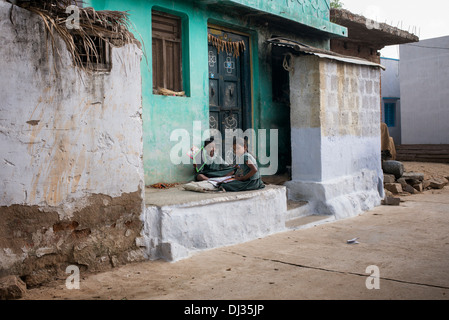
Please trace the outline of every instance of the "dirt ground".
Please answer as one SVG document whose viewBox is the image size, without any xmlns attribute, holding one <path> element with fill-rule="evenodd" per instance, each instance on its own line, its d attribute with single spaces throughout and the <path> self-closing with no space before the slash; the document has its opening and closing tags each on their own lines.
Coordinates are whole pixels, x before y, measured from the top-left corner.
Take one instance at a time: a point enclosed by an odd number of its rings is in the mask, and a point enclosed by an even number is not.
<svg viewBox="0 0 449 320">
<path fill-rule="evenodd" d="M 308 229 L 286 232 L 238 245 L 200 252 L 188 259 L 173 263 L 154 261 L 135 263 L 115 268 L 110 271 L 97 274 L 81 274 L 80 290 L 67 290 L 64 278 L 43 287 L 28 290 L 24 299 L 33 300 L 49 299 L 130 300 L 175 300 L 182 299 L 221 300 L 238 299 L 257 300 L 360 299 L 364 300 L 379 299 L 449 299 L 449 201 L 449 187 L 439 190 L 431 190 L 408 196 L 400 206 L 382 206 L 356 217 L 317 226 Z M 449 164 L 404 163 L 407 171 L 422 172 L 430 176 L 449 176 Z M 379 270 L 378 288 L 368 289 L 367 283 L 374 283 L 370 277 L 370 266 L 375 266 Z M 358 237 L 358 244 L 348 244 L 347 240 Z"/>
<path fill-rule="evenodd" d="M 410 172 L 417 172 L 424 173 L 424 177 L 427 181 L 427 179 L 434 178 L 449 177 L 449 163 L 439 163 L 407 162 L 402 162 L 404 165 L 405 171 Z"/>
</svg>

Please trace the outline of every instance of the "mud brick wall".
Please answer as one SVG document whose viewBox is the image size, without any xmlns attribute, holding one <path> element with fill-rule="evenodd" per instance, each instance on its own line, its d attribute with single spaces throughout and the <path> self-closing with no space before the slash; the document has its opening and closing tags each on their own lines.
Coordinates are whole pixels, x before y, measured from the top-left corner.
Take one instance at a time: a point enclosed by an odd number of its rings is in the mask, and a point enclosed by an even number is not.
<svg viewBox="0 0 449 320">
<path fill-rule="evenodd" d="M 332 39 L 330 42 L 331 51 L 344 55 L 349 56 L 362 58 L 376 63 L 380 63 L 380 54 L 378 50 L 377 46 L 364 43 L 348 41 L 347 39 L 343 40 L 336 39 Z"/>
<path fill-rule="evenodd" d="M 56 36 L 56 48 L 61 56 L 53 56 L 49 37 L 39 16 L 0 0 L 0 71 L 0 277 L 9 274 L 19 275 L 30 285 L 36 285 L 63 274 L 67 265 L 74 264 L 85 270 L 94 271 L 143 258 L 143 251 L 135 242 L 142 228 L 140 217 L 143 206 L 142 118 L 140 65 L 142 53 L 136 44 L 114 47 L 111 52 L 112 68 L 110 72 L 85 73 L 74 68 L 71 57 L 64 42 Z"/>
</svg>

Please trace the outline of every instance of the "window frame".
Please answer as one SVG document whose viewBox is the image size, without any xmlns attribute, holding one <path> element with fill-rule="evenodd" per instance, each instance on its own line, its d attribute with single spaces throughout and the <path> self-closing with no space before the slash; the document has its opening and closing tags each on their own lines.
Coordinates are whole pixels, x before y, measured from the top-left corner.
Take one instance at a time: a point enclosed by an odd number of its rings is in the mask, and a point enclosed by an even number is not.
<svg viewBox="0 0 449 320">
<path fill-rule="evenodd" d="M 396 114 L 397 102 L 395 101 L 388 101 L 384 102 L 384 121 L 386 125 L 387 123 L 387 127 L 391 128 L 392 127 L 396 127 Z M 390 107 L 392 110 L 393 111 L 389 111 Z M 390 115 L 393 118 L 391 119 L 390 120 Z M 388 113 L 388 118 L 387 116 Z"/>
<path fill-rule="evenodd" d="M 160 95 L 157 91 L 159 87 L 171 90 L 177 92 L 187 92 L 186 87 L 184 69 L 185 62 L 183 48 L 185 40 L 184 39 L 185 22 L 183 16 L 166 12 L 164 10 L 157 8 L 153 8 L 151 12 L 151 27 L 152 49 L 152 79 L 153 83 L 152 86 L 153 94 Z M 177 61 L 179 68 L 175 66 L 172 67 L 174 72 L 180 72 L 176 75 L 175 73 L 171 75 L 174 83 L 172 89 L 168 83 L 170 77 L 166 72 L 168 68 L 167 63 L 167 43 L 179 43 L 179 48 L 177 54 Z M 167 36 L 168 33 L 164 35 L 163 32 L 155 31 L 154 24 L 156 15 L 162 18 L 172 19 L 176 23 L 176 27 L 178 30 L 177 34 L 173 37 Z M 161 42 L 161 46 L 162 54 L 159 55 L 162 60 L 162 65 L 159 69 L 155 68 L 155 39 Z M 158 72 L 162 72 L 163 83 L 158 83 Z M 176 57 L 176 52 L 172 54 Z"/>
<path fill-rule="evenodd" d="M 94 42 L 98 39 L 98 47 L 96 43 L 95 44 L 98 56 L 98 58 L 93 52 L 89 53 L 85 52 L 85 50 L 85 49 L 81 43 L 77 41 L 77 38 L 83 36 L 77 32 L 72 32 L 72 36 L 74 39 L 74 43 L 77 48 L 83 50 L 84 52 L 79 53 L 80 58 L 84 67 L 88 70 L 95 72 L 110 72 L 112 69 L 112 55 L 111 40 L 105 37 L 88 34 Z M 88 55 L 95 60 L 93 61 L 88 61 L 87 57 Z M 86 56 L 86 59 L 82 58 Z"/>
</svg>

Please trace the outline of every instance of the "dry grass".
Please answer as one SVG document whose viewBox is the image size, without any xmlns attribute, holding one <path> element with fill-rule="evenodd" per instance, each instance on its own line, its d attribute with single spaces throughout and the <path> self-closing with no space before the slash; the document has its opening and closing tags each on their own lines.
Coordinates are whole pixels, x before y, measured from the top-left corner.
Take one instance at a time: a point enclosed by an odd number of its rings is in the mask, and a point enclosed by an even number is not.
<svg viewBox="0 0 449 320">
<path fill-rule="evenodd" d="M 222 51 L 226 51 L 226 53 L 231 53 L 236 57 L 240 56 L 240 52 L 247 50 L 246 49 L 245 44 L 243 40 L 239 41 L 235 41 L 223 40 L 210 34 L 208 34 L 208 39 L 209 43 L 216 47 L 219 53 Z"/>
<path fill-rule="evenodd" d="M 167 89 L 159 87 L 158 86 L 157 94 L 169 96 L 185 96 L 185 91 L 177 92 Z"/>
</svg>

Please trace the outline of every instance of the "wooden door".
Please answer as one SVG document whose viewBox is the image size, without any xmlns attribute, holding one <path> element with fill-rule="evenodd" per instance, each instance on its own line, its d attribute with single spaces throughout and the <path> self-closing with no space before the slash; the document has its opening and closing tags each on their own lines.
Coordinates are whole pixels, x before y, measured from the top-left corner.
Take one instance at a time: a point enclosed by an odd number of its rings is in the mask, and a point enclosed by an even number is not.
<svg viewBox="0 0 449 320">
<path fill-rule="evenodd" d="M 222 134 L 223 148 L 224 150 L 225 136 L 226 129 L 240 129 L 245 130 L 251 126 L 250 98 L 251 90 L 250 81 L 249 46 L 248 37 L 224 31 L 209 28 L 209 33 L 218 38 L 228 41 L 244 41 L 246 50 L 241 51 L 238 57 L 233 52 L 219 51 L 213 44 L 209 43 L 208 51 L 209 75 L 209 96 L 210 128 L 219 130 Z M 229 161 L 233 157 L 223 151 L 223 157 Z"/>
</svg>

